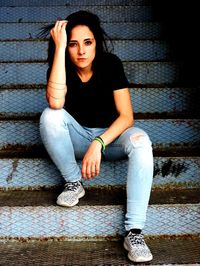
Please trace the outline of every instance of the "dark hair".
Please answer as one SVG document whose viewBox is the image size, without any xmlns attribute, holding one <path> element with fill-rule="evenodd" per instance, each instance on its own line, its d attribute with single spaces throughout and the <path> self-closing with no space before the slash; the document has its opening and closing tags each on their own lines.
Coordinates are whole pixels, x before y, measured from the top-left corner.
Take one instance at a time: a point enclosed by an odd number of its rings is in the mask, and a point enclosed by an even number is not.
<svg viewBox="0 0 200 266">
<path fill-rule="evenodd" d="M 112 42 L 104 30 L 101 26 L 101 24 L 100 20 L 98 16 L 88 11 L 81 10 L 81 11 L 76 12 L 69 15 L 65 20 L 69 21 L 68 22 L 66 27 L 67 39 L 68 40 L 70 39 L 70 35 L 73 28 L 78 25 L 86 25 L 90 29 L 93 34 L 96 41 L 96 53 L 95 58 L 93 62 L 93 66 L 96 64 L 101 57 L 104 52 L 110 52 L 113 48 Z M 53 40 L 51 36 L 49 40 L 48 53 L 48 57 L 47 59 L 50 67 L 52 66 L 54 53 L 55 49 L 55 45 Z M 42 37 L 47 37 L 50 31 L 54 26 L 54 23 L 43 28 L 39 36 Z M 67 48 L 66 51 L 66 64 L 71 66 L 71 62 L 69 58 Z M 109 43 L 111 47 L 108 47 L 108 43 Z"/>
</svg>

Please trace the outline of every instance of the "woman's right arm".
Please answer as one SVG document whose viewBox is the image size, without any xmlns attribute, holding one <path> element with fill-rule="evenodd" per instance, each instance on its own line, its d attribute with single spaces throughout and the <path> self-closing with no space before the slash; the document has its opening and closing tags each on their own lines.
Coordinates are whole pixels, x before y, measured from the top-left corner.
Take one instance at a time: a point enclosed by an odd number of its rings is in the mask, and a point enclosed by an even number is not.
<svg viewBox="0 0 200 266">
<path fill-rule="evenodd" d="M 55 50 L 53 62 L 46 90 L 46 95 L 50 108 L 56 109 L 60 109 L 63 108 L 65 101 L 65 96 L 67 92 L 66 79 L 65 58 L 65 52 L 67 43 L 67 39 L 66 30 L 67 21 L 57 21 L 54 27 L 50 32 L 55 44 Z"/>
</svg>

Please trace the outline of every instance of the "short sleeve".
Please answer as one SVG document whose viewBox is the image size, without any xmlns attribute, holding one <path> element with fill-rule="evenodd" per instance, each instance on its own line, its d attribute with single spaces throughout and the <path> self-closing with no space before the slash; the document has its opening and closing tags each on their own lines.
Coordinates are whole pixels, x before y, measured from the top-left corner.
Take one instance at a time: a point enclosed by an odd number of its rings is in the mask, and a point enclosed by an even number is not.
<svg viewBox="0 0 200 266">
<path fill-rule="evenodd" d="M 50 76 L 51 70 L 50 66 L 47 70 L 46 75 L 46 79 L 48 83 L 48 81 Z"/>
<path fill-rule="evenodd" d="M 112 90 L 116 90 L 126 88 L 130 86 L 130 85 L 125 74 L 125 73 L 122 62 L 121 61 L 116 55 L 110 54 L 108 58 L 108 62 L 107 64 L 108 68 L 109 78 L 109 82 L 112 89 Z"/>
</svg>

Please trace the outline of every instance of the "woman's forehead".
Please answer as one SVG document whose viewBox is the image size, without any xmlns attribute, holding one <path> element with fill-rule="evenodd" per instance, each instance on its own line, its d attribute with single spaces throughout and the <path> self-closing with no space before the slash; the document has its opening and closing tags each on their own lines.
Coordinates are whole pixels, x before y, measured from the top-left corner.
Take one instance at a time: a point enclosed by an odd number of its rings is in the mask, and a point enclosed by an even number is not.
<svg viewBox="0 0 200 266">
<path fill-rule="evenodd" d="M 83 39 L 94 38 L 94 36 L 92 32 L 89 28 L 88 26 L 84 25 L 78 25 L 76 26 L 71 30 L 70 39 L 78 40 L 79 39 Z"/>
</svg>

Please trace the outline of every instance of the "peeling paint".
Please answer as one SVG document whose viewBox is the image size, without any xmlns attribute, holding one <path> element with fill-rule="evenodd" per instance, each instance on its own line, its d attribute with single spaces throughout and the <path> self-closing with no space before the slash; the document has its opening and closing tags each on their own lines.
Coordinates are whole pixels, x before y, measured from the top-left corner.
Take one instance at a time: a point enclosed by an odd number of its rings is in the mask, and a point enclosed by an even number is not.
<svg viewBox="0 0 200 266">
<path fill-rule="evenodd" d="M 170 175 L 172 175 L 176 177 L 178 177 L 181 173 L 185 173 L 188 169 L 188 167 L 186 163 L 184 162 L 175 162 L 170 159 L 163 163 L 163 164 L 160 169 L 159 165 L 158 167 L 158 164 L 155 164 L 154 172 L 154 176 L 161 174 L 163 176 L 161 177 L 166 177 Z"/>
<path fill-rule="evenodd" d="M 14 173 L 16 172 L 18 165 L 19 160 L 17 159 L 16 159 L 12 161 L 12 168 L 11 172 L 6 179 L 6 180 L 9 184 L 10 181 L 12 181 Z"/>
</svg>

